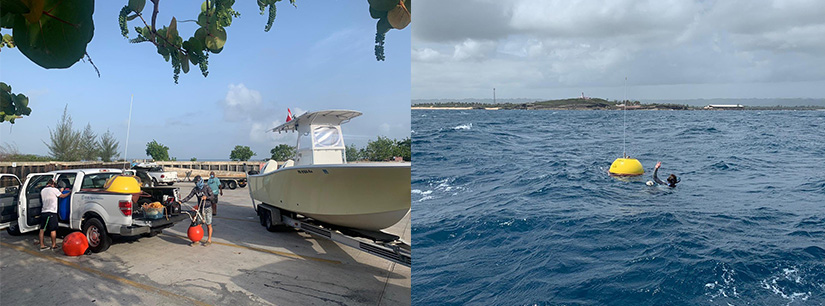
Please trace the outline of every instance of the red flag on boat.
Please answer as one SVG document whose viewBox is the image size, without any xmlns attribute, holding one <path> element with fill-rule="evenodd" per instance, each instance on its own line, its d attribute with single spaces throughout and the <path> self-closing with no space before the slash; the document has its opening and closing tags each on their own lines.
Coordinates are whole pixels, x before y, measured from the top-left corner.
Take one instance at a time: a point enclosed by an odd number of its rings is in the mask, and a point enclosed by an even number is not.
<svg viewBox="0 0 825 306">
<path fill-rule="evenodd" d="M 288 122 L 292 120 L 293 118 L 293 116 L 289 108 L 288 109 L 288 115 L 286 119 L 286 122 Z"/>
</svg>

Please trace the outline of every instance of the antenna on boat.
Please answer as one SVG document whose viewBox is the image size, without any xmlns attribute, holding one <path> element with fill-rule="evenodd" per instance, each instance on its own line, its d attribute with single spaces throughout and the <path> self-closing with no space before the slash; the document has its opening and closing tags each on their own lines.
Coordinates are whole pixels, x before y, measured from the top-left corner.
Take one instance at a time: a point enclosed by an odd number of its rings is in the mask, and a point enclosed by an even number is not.
<svg viewBox="0 0 825 306">
<path fill-rule="evenodd" d="M 493 104 L 496 104 L 496 101 L 495 88 L 493 88 Z"/>
<path fill-rule="evenodd" d="M 129 140 L 130 126 L 132 110 L 133 100 L 133 94 L 131 95 L 130 104 L 130 108 L 127 126 L 127 133 L 126 142 L 124 148 L 124 157 L 123 155 L 124 160 L 127 160 L 128 144 Z"/>
<path fill-rule="evenodd" d="M 608 171 L 611 176 L 638 176 L 644 174 L 644 169 L 640 162 L 636 159 L 629 157 L 626 152 L 626 117 L 627 95 L 627 75 L 625 78 L 624 88 L 623 115 L 623 157 L 615 159 Z"/>
</svg>

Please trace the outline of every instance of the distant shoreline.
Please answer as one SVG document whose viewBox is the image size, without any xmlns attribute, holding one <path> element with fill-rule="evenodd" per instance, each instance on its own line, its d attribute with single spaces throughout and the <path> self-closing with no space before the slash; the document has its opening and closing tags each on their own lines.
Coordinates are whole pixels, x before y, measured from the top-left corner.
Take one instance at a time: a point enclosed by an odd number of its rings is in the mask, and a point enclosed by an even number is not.
<svg viewBox="0 0 825 306">
<path fill-rule="evenodd" d="M 813 106 L 815 107 L 781 107 L 777 108 L 771 107 L 746 107 L 742 109 L 733 110 L 719 109 L 706 110 L 701 108 L 683 109 L 660 109 L 656 108 L 642 109 L 636 109 L 628 108 L 626 109 L 635 111 L 639 110 L 646 111 L 672 111 L 677 110 L 682 111 L 686 110 L 689 111 L 751 111 L 774 110 L 814 111 L 825 111 L 825 107 Z M 496 107 L 492 108 L 453 107 L 419 107 L 413 106 L 410 110 L 519 110 L 514 108 L 512 109 Z M 539 109 L 527 109 L 530 110 L 552 110 L 556 111 L 561 110 L 622 110 L 621 108 L 615 109 L 603 109 L 581 108 L 541 108 Z"/>
<path fill-rule="evenodd" d="M 742 104 L 728 105 L 718 105 L 710 104 L 706 106 L 695 106 L 684 104 L 658 103 L 642 103 L 638 101 L 608 101 L 603 98 L 576 98 L 556 100 L 539 101 L 524 103 L 502 103 L 460 102 L 417 103 L 410 107 L 414 110 L 473 110 L 477 109 L 486 110 L 746 110 L 825 110 L 825 106 L 810 105 L 806 106 L 750 106 Z"/>
</svg>

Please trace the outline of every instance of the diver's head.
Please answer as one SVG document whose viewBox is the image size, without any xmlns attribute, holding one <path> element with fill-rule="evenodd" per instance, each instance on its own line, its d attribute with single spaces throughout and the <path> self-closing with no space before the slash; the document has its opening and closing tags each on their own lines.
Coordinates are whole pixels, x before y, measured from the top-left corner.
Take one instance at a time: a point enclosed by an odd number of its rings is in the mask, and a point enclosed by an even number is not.
<svg viewBox="0 0 825 306">
<path fill-rule="evenodd" d="M 194 180 L 196 188 L 201 189 L 203 188 L 204 184 L 203 180 L 200 175 L 196 175 L 198 176 L 195 176 L 193 180 Z"/>
<path fill-rule="evenodd" d="M 678 181 L 677 177 L 673 174 L 669 174 L 671 175 L 667 178 L 668 185 L 671 187 L 675 187 L 678 182 Z"/>
</svg>

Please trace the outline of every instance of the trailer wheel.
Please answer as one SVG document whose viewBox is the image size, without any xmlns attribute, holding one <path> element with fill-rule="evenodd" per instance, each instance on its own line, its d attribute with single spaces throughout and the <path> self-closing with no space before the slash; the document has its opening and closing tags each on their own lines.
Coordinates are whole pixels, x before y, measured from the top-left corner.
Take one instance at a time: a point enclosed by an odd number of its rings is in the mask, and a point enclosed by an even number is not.
<svg viewBox="0 0 825 306">
<path fill-rule="evenodd" d="M 227 184 L 226 181 L 221 181 L 220 186 L 221 189 L 225 189 L 227 188 Z"/>
<path fill-rule="evenodd" d="M 265 214 L 265 210 L 259 208 L 257 213 L 259 217 L 260 225 L 262 226 L 266 226 Z"/>
<path fill-rule="evenodd" d="M 238 183 L 239 187 L 243 188 L 246 187 L 247 184 L 245 183 L 247 182 L 241 181 L 239 182 Z"/>
<path fill-rule="evenodd" d="M 271 212 L 267 210 L 264 210 L 265 218 L 265 225 L 266 229 L 270 232 L 275 232 L 278 230 L 276 226 L 273 225 L 271 218 Z"/>
<path fill-rule="evenodd" d="M 89 243 L 89 249 L 94 253 L 99 253 L 107 250 L 111 244 L 111 238 L 108 234 L 103 222 L 98 218 L 90 218 L 82 225 L 82 231 L 87 238 Z"/>
<path fill-rule="evenodd" d="M 229 184 L 229 189 L 233 190 L 237 188 L 238 186 L 236 182 L 234 181 L 229 181 L 228 186 Z"/>
</svg>

